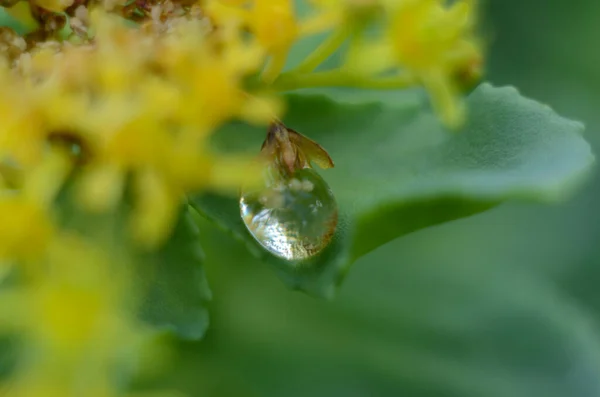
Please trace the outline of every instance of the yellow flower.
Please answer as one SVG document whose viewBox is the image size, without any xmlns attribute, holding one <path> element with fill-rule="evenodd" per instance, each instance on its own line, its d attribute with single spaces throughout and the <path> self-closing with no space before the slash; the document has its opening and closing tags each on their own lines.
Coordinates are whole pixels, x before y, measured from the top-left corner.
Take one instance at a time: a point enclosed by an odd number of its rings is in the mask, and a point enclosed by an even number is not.
<svg viewBox="0 0 600 397">
<path fill-rule="evenodd" d="M 249 16 L 250 20 L 250 27 L 259 43 L 264 47 L 269 54 L 276 55 L 282 53 L 286 53 L 298 37 L 298 26 L 293 6 L 292 0 L 255 0 Z"/>
<path fill-rule="evenodd" d="M 0 314 L 2 331 L 17 332 L 25 343 L 25 359 L 21 361 L 12 377 L 10 387 L 11 395 L 22 397 L 52 396 L 63 397 L 82 395 L 97 397 L 107 397 L 120 395 L 120 386 L 114 381 L 113 372 L 118 366 L 129 365 L 147 333 L 135 318 L 136 291 L 130 283 L 132 279 L 128 272 L 126 256 L 104 250 L 95 242 L 88 241 L 72 234 L 63 233 L 55 236 L 40 260 L 45 266 L 40 273 L 32 274 L 27 284 L 4 288 L 0 293 Z"/>
<path fill-rule="evenodd" d="M 265 52 L 256 42 L 248 42 L 238 23 L 225 24 L 215 31 L 201 19 L 183 18 L 173 22 L 160 36 L 147 29 L 134 29 L 125 25 L 121 19 L 94 10 L 90 17 L 95 32 L 94 45 L 42 47 L 33 50 L 19 67 L 25 78 L 17 78 L 16 72 L 4 69 L 0 77 L 6 88 L 0 96 L 0 159 L 11 159 L 21 166 L 30 168 L 41 162 L 49 144 L 66 141 L 80 153 L 73 161 L 83 166 L 77 176 L 78 196 L 86 209 L 104 212 L 118 204 L 129 180 L 135 185 L 133 218 L 131 224 L 134 235 L 146 246 L 158 244 L 168 236 L 183 193 L 212 187 L 226 187 L 215 174 L 225 159 L 213 154 L 207 142 L 214 130 L 230 119 L 249 118 L 251 122 L 267 122 L 278 113 L 278 105 L 270 98 L 258 99 L 244 90 L 245 78 L 263 67 Z M 245 167 L 239 167 L 237 181 L 228 176 L 229 188 L 235 188 L 245 177 Z"/>
<path fill-rule="evenodd" d="M 135 292 L 128 284 L 130 276 L 127 271 L 127 257 L 114 252 L 110 253 L 96 243 L 89 242 L 77 236 L 63 233 L 55 238 L 49 247 L 45 258 L 49 268 L 44 276 L 34 282 L 21 301 L 30 307 L 26 311 L 29 315 L 22 321 L 33 321 L 33 324 L 23 324 L 29 331 L 31 336 L 46 348 L 59 353 L 71 352 L 82 355 L 86 349 L 102 354 L 104 349 L 115 349 L 133 337 L 130 311 Z M 45 327 L 35 326 L 40 321 Z"/>
<path fill-rule="evenodd" d="M 18 266 L 20 281 L 0 288 L 0 333 L 18 333 L 24 352 L 9 382 L 12 397 L 115 397 L 124 395 L 122 382 L 115 383 L 115 371 L 140 367 L 135 361 L 150 332 L 138 319 L 141 292 L 133 270 L 142 253 L 151 253 L 168 239 L 188 193 L 211 190 L 234 190 L 261 177 L 261 165 L 246 158 L 223 156 L 211 147 L 211 135 L 227 122 L 240 119 L 253 124 L 266 124 L 279 116 L 283 108 L 274 93 L 287 87 L 297 88 L 327 85 L 391 88 L 420 84 L 428 88 L 438 113 L 447 125 L 459 125 L 464 113 L 459 96 L 460 83 L 479 73 L 481 58 L 479 45 L 473 34 L 474 0 L 312 0 L 313 12 L 300 19 L 291 0 L 200 0 L 198 5 L 187 2 L 105 0 L 94 2 L 91 11 L 79 0 L 32 0 L 13 7 L 10 12 L 24 20 L 24 11 L 41 22 L 38 30 L 24 39 L 5 29 L 2 40 L 8 49 L 0 59 L 0 262 L 0 278 Z M 329 36 L 293 70 L 282 74 L 291 47 L 303 36 L 330 30 Z M 346 65 L 334 70 L 312 73 L 349 39 L 351 49 Z M 74 35 L 59 41 L 57 20 L 65 15 L 69 15 Z M 383 22 L 381 29 L 368 30 L 372 22 Z M 129 235 L 114 231 L 125 224 Z M 140 23 L 133 27 L 127 17 Z"/>
<path fill-rule="evenodd" d="M 0 262 L 10 260 L 16 258 L 34 258 L 45 249 L 47 243 L 52 234 L 52 225 L 44 209 L 34 203 L 26 201 L 17 195 L 5 192 L 0 199 L 0 239 Z"/>
<path fill-rule="evenodd" d="M 162 178 L 157 173 L 147 172 L 136 176 L 134 183 L 134 199 L 137 204 L 134 209 L 134 214 L 132 218 L 132 229 L 134 237 L 151 248 L 156 246 L 161 242 L 176 220 L 182 200 L 183 196 L 181 192 L 168 185 L 164 178 Z"/>
<path fill-rule="evenodd" d="M 263 80 L 269 83 L 273 81 L 281 71 L 285 65 L 290 48 L 299 37 L 300 27 L 295 13 L 293 0 L 251 0 L 250 2 L 225 0 L 213 0 L 207 2 L 206 8 L 207 12 L 215 21 L 218 26 L 226 26 L 232 23 L 241 23 L 249 29 L 254 39 L 258 44 L 270 57 L 270 62 L 263 74 Z"/>
<path fill-rule="evenodd" d="M 51 217 L 50 208 L 56 195 L 61 187 L 69 168 L 67 163 L 62 153 L 49 153 L 41 164 L 36 168 L 23 174 L 24 185 L 20 186 L 18 190 L 5 188 L 0 188 L 0 247 L 0 262 L 28 261 L 37 260 L 44 251 L 51 240 L 55 228 Z"/>
<path fill-rule="evenodd" d="M 474 48 L 473 37 L 471 36 L 473 25 L 472 4 L 467 1 L 459 1 L 449 7 L 439 0 L 406 0 L 393 11 L 392 19 L 388 33 L 394 54 L 400 64 L 412 70 L 418 71 L 438 68 L 442 69 L 453 68 L 467 56 L 471 55 Z"/>
<path fill-rule="evenodd" d="M 477 63 L 481 58 L 479 46 L 473 35 L 474 19 L 474 8 L 473 1 L 459 1 L 449 6 L 438 0 L 414 0 L 406 1 L 395 10 L 388 34 L 391 40 L 393 53 L 398 63 L 417 75 L 432 95 L 433 102 L 443 120 L 450 126 L 460 125 L 464 117 L 464 109 L 458 98 L 458 88 L 454 79 L 460 69 L 473 62 Z"/>
<path fill-rule="evenodd" d="M 214 18 L 218 26 L 226 25 L 234 21 L 242 23 L 248 27 L 257 41 L 266 51 L 270 55 L 286 53 L 298 37 L 299 25 L 296 17 L 292 0 L 253 0 L 249 1 L 229 0 L 211 0 L 207 2 L 206 9 L 209 15 Z"/>
<path fill-rule="evenodd" d="M 0 133 L 0 158 L 4 159 L 8 158 L 22 165 L 30 166 L 36 163 L 39 159 L 43 150 L 43 142 L 45 131 L 39 116 L 31 106 L 26 94 L 22 91 L 18 84 L 11 84 L 11 76 L 6 72 L 0 71 L 0 83 L 3 87 L 3 91 L 0 95 L 0 118 L 1 122 Z"/>
<path fill-rule="evenodd" d="M 465 79 L 465 73 L 477 77 L 480 73 L 482 58 L 480 45 L 474 34 L 475 10 L 474 0 L 461 0 L 451 3 L 441 0 L 389 0 L 384 3 L 389 16 L 384 37 L 374 42 L 367 41 L 356 47 L 349 57 L 348 66 L 356 71 L 376 73 L 384 72 L 397 68 L 413 76 L 421 82 L 430 93 L 434 107 L 444 122 L 451 127 L 457 127 L 463 122 L 465 110 L 459 96 L 461 79 Z"/>
</svg>

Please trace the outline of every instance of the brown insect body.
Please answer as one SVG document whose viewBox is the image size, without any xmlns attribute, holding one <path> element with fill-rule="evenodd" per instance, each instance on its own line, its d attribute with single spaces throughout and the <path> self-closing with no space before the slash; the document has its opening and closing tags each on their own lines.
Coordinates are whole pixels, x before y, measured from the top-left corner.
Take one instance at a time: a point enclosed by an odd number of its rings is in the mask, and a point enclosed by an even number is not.
<svg viewBox="0 0 600 397">
<path fill-rule="evenodd" d="M 261 153 L 271 161 L 275 162 L 279 168 L 289 175 L 293 175 L 296 170 L 307 168 L 311 168 L 311 161 L 324 169 L 335 167 L 333 161 L 327 152 L 321 145 L 301 134 L 287 127 L 279 121 L 274 121 L 269 127 L 266 138 L 261 149 Z"/>
</svg>

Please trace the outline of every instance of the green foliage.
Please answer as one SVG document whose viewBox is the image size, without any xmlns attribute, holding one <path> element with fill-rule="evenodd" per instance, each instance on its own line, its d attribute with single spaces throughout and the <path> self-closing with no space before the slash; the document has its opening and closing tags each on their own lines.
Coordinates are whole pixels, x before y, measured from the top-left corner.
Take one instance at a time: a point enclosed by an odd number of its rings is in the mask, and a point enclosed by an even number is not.
<svg viewBox="0 0 600 397">
<path fill-rule="evenodd" d="M 201 235 L 205 236 L 208 270 L 215 279 L 214 331 L 200 344 L 182 343 L 183 357 L 172 382 L 192 395 L 227 396 L 239 395 L 250 396 L 329 397 L 333 396 L 430 397 L 527 397 L 541 395 L 548 397 L 588 397 L 600 393 L 597 371 L 600 366 L 600 347 L 594 322 L 563 293 L 526 269 L 516 269 L 503 257 L 491 258 L 483 252 L 482 261 L 468 260 L 467 252 L 478 250 L 471 243 L 450 237 L 457 233 L 467 234 L 466 225 L 477 226 L 476 218 L 468 222 L 447 225 L 400 238 L 358 260 L 335 300 L 325 302 L 287 291 L 257 259 L 244 259 L 244 247 L 214 229 L 207 221 L 201 222 Z M 480 237 L 479 244 L 502 237 L 491 233 Z M 484 226 L 500 209 L 481 216 Z"/>
<path fill-rule="evenodd" d="M 211 292 L 208 286 L 202 265 L 204 258 L 202 250 L 198 243 L 198 233 L 197 228 L 190 214 L 186 211 L 181 215 L 170 241 L 157 252 L 153 252 L 140 259 L 140 278 L 146 285 L 146 291 L 142 309 L 142 317 L 147 321 L 160 329 L 172 331 L 182 338 L 195 339 L 202 337 L 208 326 L 208 312 L 206 306 L 211 297 Z"/>
<path fill-rule="evenodd" d="M 477 213 L 505 200 L 515 198 L 542 201 L 554 201 L 567 195 L 586 173 L 593 161 L 590 147 L 581 136 L 582 125 L 560 117 L 548 107 L 522 97 L 513 88 L 497 88 L 484 84 L 471 94 L 468 100 L 470 118 L 462 131 L 452 132 L 443 129 L 433 115 L 417 100 L 396 101 L 392 95 L 379 100 L 345 95 L 290 94 L 286 124 L 321 143 L 330 153 L 336 164 L 335 169 L 321 173 L 331 186 L 340 206 L 340 222 L 333 243 L 319 255 L 304 262 L 293 262 L 276 258 L 264 251 L 247 231 L 239 215 L 238 198 L 207 195 L 192 198 L 190 202 L 199 212 L 244 242 L 252 254 L 273 265 L 286 284 L 316 295 L 331 296 L 353 261 L 377 247 L 397 237 L 425 227 Z M 258 152 L 265 131 L 246 125 L 233 125 L 216 135 L 215 146 L 222 151 L 250 153 Z"/>
</svg>

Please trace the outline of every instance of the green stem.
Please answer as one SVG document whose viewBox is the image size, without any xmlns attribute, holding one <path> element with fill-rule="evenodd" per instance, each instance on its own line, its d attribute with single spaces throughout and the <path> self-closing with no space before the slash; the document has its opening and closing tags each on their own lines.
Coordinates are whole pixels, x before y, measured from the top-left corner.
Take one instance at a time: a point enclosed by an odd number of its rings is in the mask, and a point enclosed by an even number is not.
<svg viewBox="0 0 600 397">
<path fill-rule="evenodd" d="M 266 67 L 262 73 L 261 78 L 264 83 L 271 84 L 278 77 L 285 66 L 287 58 L 287 52 L 283 52 L 276 54 L 272 55 Z"/>
<path fill-rule="evenodd" d="M 272 88 L 278 91 L 286 91 L 304 88 L 321 87 L 345 87 L 375 89 L 401 89 L 411 87 L 417 83 L 413 76 L 405 75 L 399 75 L 391 77 L 372 77 L 353 74 L 337 69 L 335 70 L 306 74 L 302 74 L 291 72 L 282 74 L 273 84 Z"/>
<path fill-rule="evenodd" d="M 292 72 L 303 73 L 308 73 L 313 71 L 338 49 L 348 37 L 350 30 L 344 27 L 335 30 L 332 34 L 311 53 L 304 59 L 302 63 L 295 68 Z"/>
</svg>

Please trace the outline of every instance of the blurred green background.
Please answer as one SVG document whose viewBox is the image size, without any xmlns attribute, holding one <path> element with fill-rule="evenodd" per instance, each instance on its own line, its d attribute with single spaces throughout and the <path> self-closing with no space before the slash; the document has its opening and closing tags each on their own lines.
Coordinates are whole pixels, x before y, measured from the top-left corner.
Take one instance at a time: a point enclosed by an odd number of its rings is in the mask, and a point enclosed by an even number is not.
<svg viewBox="0 0 600 397">
<path fill-rule="evenodd" d="M 385 245 L 356 262 L 334 301 L 322 301 L 286 289 L 268 267 L 247 257 L 242 246 L 204 224 L 201 231 L 209 236 L 207 273 L 215 296 L 211 308 L 212 324 L 203 342 L 178 342 L 177 354 L 169 373 L 157 382 L 194 396 L 284 396 L 288 397 L 439 396 L 562 396 L 567 397 L 600 396 L 600 226 L 600 178 L 594 175 L 584 189 L 565 205 L 548 206 L 509 203 L 470 218 L 423 230 Z M 524 95 L 552 106 L 560 115 L 586 122 L 588 139 L 599 153 L 600 137 L 600 2 L 596 0 L 488 0 L 483 6 L 485 34 L 490 43 L 488 79 L 497 85 L 515 84 Z"/>
</svg>

